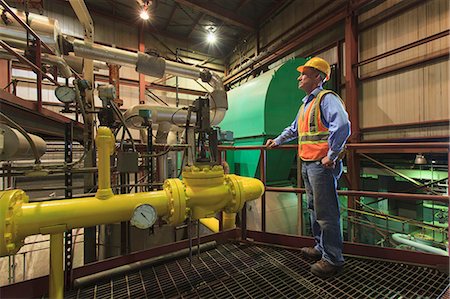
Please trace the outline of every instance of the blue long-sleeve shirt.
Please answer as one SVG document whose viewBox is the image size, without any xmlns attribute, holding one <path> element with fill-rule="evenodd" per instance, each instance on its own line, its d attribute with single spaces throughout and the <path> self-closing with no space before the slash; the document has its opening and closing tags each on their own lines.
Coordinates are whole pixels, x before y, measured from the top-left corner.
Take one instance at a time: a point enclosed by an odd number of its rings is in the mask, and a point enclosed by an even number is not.
<svg viewBox="0 0 450 299">
<path fill-rule="evenodd" d="M 345 145 L 346 141 L 350 135 L 350 123 L 347 112 L 339 99 L 333 93 L 328 93 L 323 98 L 320 105 L 321 111 L 321 119 L 324 126 L 328 128 L 330 134 L 328 140 L 329 150 L 327 155 L 331 160 L 335 161 Z M 298 113 L 291 125 L 285 128 L 281 134 L 276 138 L 274 140 L 277 145 L 283 144 L 292 140 L 298 138 L 298 123 L 299 113 Z M 311 103 L 312 99 L 317 96 L 322 89 L 322 87 L 318 87 L 302 99 L 303 100 L 305 112 Z"/>
</svg>

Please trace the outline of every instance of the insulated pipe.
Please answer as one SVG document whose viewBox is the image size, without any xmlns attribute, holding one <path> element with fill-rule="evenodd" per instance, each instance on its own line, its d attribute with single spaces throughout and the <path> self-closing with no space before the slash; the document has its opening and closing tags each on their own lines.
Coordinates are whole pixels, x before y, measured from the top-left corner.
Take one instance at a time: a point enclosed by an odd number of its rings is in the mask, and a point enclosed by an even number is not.
<svg viewBox="0 0 450 299">
<path fill-rule="evenodd" d="M 84 59 L 80 57 L 78 57 L 71 55 L 64 55 L 63 57 L 67 64 L 78 73 L 82 73 L 83 71 L 84 63 Z M 98 69 L 109 70 L 108 64 L 102 61 L 95 60 L 93 61 L 94 67 L 94 69 Z"/>
<path fill-rule="evenodd" d="M 421 250 L 424 251 L 435 254 L 440 255 L 448 256 L 449 255 L 447 251 L 427 245 L 426 245 L 413 240 L 416 238 L 405 234 L 396 233 L 392 234 L 393 241 L 394 239 L 396 242 L 405 244 Z"/>
<path fill-rule="evenodd" d="M 177 62 L 167 61 L 160 57 L 152 56 L 142 52 L 133 52 L 77 40 L 61 39 L 63 44 L 61 46 L 66 54 L 73 51 L 76 56 L 105 61 L 109 63 L 128 66 L 134 66 L 137 72 L 154 77 L 161 78 L 166 74 L 170 74 L 193 79 L 200 79 L 204 82 L 206 82 L 214 89 L 209 95 L 211 111 L 211 125 L 216 125 L 220 123 L 224 117 L 225 113 L 228 108 L 227 97 L 222 80 L 218 75 L 213 73 L 208 70 L 195 67 Z M 133 122 L 133 126 L 137 128 L 141 126 L 142 120 L 135 111 L 144 108 L 140 104 L 137 109 L 133 107 L 128 110 L 128 118 L 134 118 Z M 163 114 L 167 109 L 163 110 L 157 106 L 144 106 L 152 111 L 152 121 L 159 124 L 158 119 L 153 119 L 153 114 L 159 113 Z M 177 112 L 177 116 L 182 124 L 186 122 L 187 112 Z M 171 109 L 169 116 L 160 121 L 169 121 L 172 123 L 179 124 L 171 118 L 175 113 Z"/>
<path fill-rule="evenodd" d="M 70 78 L 72 74 L 72 72 L 69 66 L 63 58 L 53 55 L 45 53 L 41 54 L 42 61 L 43 63 L 55 66 L 57 66 L 60 73 L 64 78 Z M 0 49 L 0 57 L 5 59 L 12 60 L 17 60 L 16 56 L 13 55 L 8 52 L 4 49 Z M 14 51 L 15 51 L 23 56 L 24 56 L 24 50 L 14 49 Z"/>
<path fill-rule="evenodd" d="M 15 160 L 19 160 L 36 158 L 31 145 L 24 135 L 17 130 L 5 124 L 0 124 L 0 139 L 3 139 L 0 145 L 0 161 Z M 28 133 L 29 136 L 34 143 L 35 144 L 38 157 L 39 158 L 45 153 L 46 149 L 46 143 L 41 137 Z"/>
<path fill-rule="evenodd" d="M 58 21 L 47 17 L 32 13 L 29 13 L 29 25 L 40 37 L 43 42 L 55 49 L 55 53 L 59 55 L 59 49 L 57 40 L 61 32 Z M 1 8 L 0 11 L 0 15 L 4 13 L 5 17 L 0 23 L 0 39 L 14 39 L 22 42 L 27 40 L 27 35 L 26 31 L 21 24 L 18 23 L 5 9 Z M 25 12 L 11 8 L 12 11 L 26 23 L 26 17 Z"/>
<path fill-rule="evenodd" d="M 126 66 L 135 67 L 137 63 L 138 59 L 138 54 L 134 52 L 119 49 L 102 45 L 96 44 L 74 39 L 73 41 L 66 40 L 73 46 L 73 51 L 76 56 L 94 60 L 98 60 L 107 62 L 112 64 L 116 64 Z"/>
</svg>

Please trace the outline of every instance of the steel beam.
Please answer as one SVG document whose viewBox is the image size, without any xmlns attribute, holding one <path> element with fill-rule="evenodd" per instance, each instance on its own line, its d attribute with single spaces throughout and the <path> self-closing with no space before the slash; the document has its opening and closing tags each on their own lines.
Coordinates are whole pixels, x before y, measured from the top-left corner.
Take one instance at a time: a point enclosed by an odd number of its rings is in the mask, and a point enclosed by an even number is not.
<svg viewBox="0 0 450 299">
<path fill-rule="evenodd" d="M 36 102 L 28 101 L 1 90 L 0 91 L 0 110 L 17 122 L 28 132 L 46 137 L 50 137 L 62 139 L 64 138 L 65 124 L 71 122 L 72 120 L 60 114 L 44 108 L 42 108 L 41 112 L 36 111 Z M 80 123 L 74 123 L 74 139 L 78 141 L 83 141 L 83 125 Z"/>
<path fill-rule="evenodd" d="M 448 256 L 442 256 L 421 252 L 396 249 L 348 242 L 344 242 L 344 254 L 347 254 L 372 258 L 376 258 L 390 261 L 412 263 L 437 267 L 443 267 L 448 268 Z M 253 231 L 248 231 L 248 237 L 253 239 L 256 242 L 261 242 L 270 244 L 274 244 L 296 248 L 310 246 L 314 246 L 314 239 L 311 237 L 303 237 Z"/>
<path fill-rule="evenodd" d="M 201 2 L 197 0 L 174 0 L 178 3 L 186 6 L 198 11 L 214 17 L 223 21 L 229 24 L 237 26 L 242 28 L 248 31 L 252 32 L 256 30 L 256 27 L 251 20 L 243 18 L 232 12 L 227 10 L 225 10 L 221 7 L 212 3 L 207 3 Z"/>
</svg>

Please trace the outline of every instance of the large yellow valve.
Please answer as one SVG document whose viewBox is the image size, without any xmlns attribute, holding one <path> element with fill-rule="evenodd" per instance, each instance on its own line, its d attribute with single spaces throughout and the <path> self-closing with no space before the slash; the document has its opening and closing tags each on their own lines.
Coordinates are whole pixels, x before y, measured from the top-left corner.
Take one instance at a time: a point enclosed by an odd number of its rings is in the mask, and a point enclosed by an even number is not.
<svg viewBox="0 0 450 299">
<path fill-rule="evenodd" d="M 148 205 L 155 211 L 157 216 L 165 218 L 169 223 L 174 225 L 179 224 L 189 217 L 194 220 L 212 216 L 221 211 L 233 216 L 242 208 L 245 202 L 256 199 L 264 193 L 264 185 L 257 179 L 241 177 L 234 175 L 225 175 L 222 166 L 198 165 L 185 167 L 183 174 L 183 180 L 175 179 L 169 179 L 165 181 L 163 190 L 143 193 L 114 195 L 110 186 L 110 156 L 114 151 L 115 139 L 109 128 L 100 127 L 96 139 L 98 151 L 98 175 L 99 187 L 94 197 L 38 202 L 30 202 L 28 197 L 23 190 L 0 191 L 0 256 L 15 254 L 23 244 L 25 237 L 37 234 L 50 234 L 50 265 L 49 298 L 63 298 L 64 291 L 63 274 L 63 232 L 70 229 L 127 221 L 131 219 L 135 210 L 143 205 Z M 230 222 L 226 227 L 233 227 Z"/>
<path fill-rule="evenodd" d="M 10 190 L 0 192 L 0 256 L 10 255 L 16 253 L 22 245 L 25 237 L 37 234 L 52 234 L 61 233 L 69 229 L 121 222 L 130 220 L 136 207 L 145 204 L 151 205 L 159 217 L 163 217 L 171 224 L 176 225 L 181 223 L 189 216 L 193 219 L 197 219 L 214 216 L 217 212 L 235 213 L 242 209 L 245 202 L 259 198 L 264 191 L 264 185 L 257 179 L 224 174 L 222 166 L 197 165 L 185 167 L 182 180 L 176 179 L 167 179 L 164 184 L 164 190 L 131 194 L 114 195 L 110 187 L 110 161 L 109 156 L 114 152 L 114 138 L 109 128 L 101 127 L 98 131 L 98 135 L 96 139 L 98 150 L 99 188 L 95 197 L 36 202 L 29 203 L 27 195 L 21 190 Z"/>
</svg>

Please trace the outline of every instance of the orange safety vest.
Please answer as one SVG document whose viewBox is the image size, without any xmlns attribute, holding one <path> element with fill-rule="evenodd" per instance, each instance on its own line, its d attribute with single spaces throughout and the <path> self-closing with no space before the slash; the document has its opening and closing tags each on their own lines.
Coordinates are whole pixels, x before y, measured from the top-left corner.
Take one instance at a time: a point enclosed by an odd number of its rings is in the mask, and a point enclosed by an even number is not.
<svg viewBox="0 0 450 299">
<path fill-rule="evenodd" d="M 305 103 L 301 105 L 298 121 L 298 154 L 301 159 L 305 161 L 318 161 L 327 155 L 329 149 L 328 140 L 330 134 L 327 127 L 322 122 L 320 104 L 324 96 L 329 93 L 332 93 L 337 96 L 344 106 L 343 101 L 338 94 L 330 90 L 322 90 L 311 102 L 306 111 L 304 108 Z"/>
</svg>

